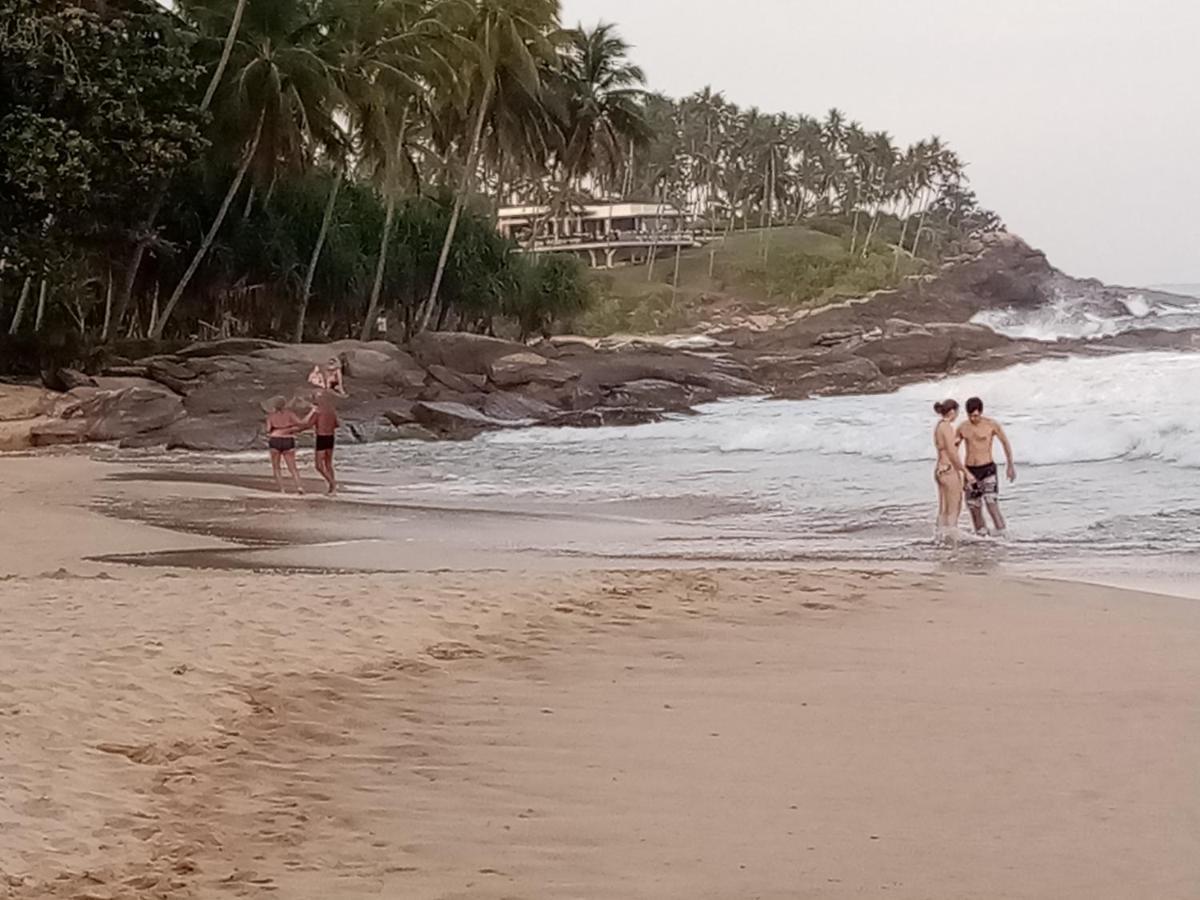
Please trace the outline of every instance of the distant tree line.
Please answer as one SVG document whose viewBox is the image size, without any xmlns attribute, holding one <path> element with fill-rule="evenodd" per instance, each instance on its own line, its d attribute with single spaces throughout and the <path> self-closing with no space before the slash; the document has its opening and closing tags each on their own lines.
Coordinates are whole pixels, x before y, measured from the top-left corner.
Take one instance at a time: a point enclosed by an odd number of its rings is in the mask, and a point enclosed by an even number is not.
<svg viewBox="0 0 1200 900">
<path fill-rule="evenodd" d="M 555 0 L 177 0 L 171 12 L 151 0 L 0 0 L 0 335 L 43 341 L 66 334 L 86 343 L 253 334 L 300 340 L 371 334 L 381 313 L 405 336 L 430 328 L 539 333 L 588 306 L 591 282 L 574 259 L 523 254 L 493 228 L 495 207 L 513 199 L 564 209 L 599 196 L 655 199 L 680 205 L 712 231 L 797 223 L 817 215 L 845 218 L 851 254 L 867 252 L 884 212 L 904 222 L 896 256 L 939 253 L 946 236 L 999 226 L 966 189 L 962 162 L 936 138 L 899 150 L 886 134 L 865 131 L 835 110 L 821 120 L 741 110 L 710 89 L 678 101 L 645 92 L 643 74 L 614 28 L 565 29 Z"/>
</svg>

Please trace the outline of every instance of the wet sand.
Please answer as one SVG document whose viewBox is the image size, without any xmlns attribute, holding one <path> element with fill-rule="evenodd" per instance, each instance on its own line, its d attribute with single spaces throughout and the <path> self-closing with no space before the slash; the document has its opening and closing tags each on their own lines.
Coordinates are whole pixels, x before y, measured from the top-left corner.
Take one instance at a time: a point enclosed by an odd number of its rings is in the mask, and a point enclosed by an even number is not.
<svg viewBox="0 0 1200 900">
<path fill-rule="evenodd" d="M 341 573 L 120 565 L 111 558 L 160 551 L 233 553 L 270 538 L 289 551 L 289 534 L 245 531 L 280 502 L 243 487 L 106 480 L 112 469 L 71 458 L 0 460 L 0 863 L 0 898 L 51 898 L 768 898 L 885 896 L 912 898 L 1190 898 L 1200 893 L 1200 780 L 1193 752 L 1200 734 L 1200 605 L 1192 601 L 1068 583 L 905 572 L 793 571 L 760 568 L 621 571 L 524 552 L 505 554 L 471 536 L 488 518 L 440 510 L 411 520 L 425 535 L 423 572 Z M 140 522 L 137 506 L 177 509 L 174 521 Z M 252 512 L 230 519 L 229 504 Z"/>
</svg>

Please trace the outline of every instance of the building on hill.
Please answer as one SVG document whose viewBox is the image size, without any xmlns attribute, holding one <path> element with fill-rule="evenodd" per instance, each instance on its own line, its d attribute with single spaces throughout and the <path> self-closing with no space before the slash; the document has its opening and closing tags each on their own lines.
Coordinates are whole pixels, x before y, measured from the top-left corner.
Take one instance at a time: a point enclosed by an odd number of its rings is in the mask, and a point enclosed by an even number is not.
<svg viewBox="0 0 1200 900">
<path fill-rule="evenodd" d="M 684 213 L 670 203 L 606 202 L 579 206 L 557 215 L 547 206 L 507 206 L 499 209 L 497 225 L 501 234 L 516 241 L 525 253 L 568 253 L 581 257 L 595 268 L 645 261 L 651 253 L 660 254 L 701 246 L 700 236 L 690 226 Z"/>
</svg>

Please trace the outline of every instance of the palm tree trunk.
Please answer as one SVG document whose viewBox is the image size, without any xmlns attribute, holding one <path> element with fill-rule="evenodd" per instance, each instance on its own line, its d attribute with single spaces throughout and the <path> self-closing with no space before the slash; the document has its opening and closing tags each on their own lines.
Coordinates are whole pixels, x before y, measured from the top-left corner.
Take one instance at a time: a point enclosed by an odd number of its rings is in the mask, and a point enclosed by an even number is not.
<svg viewBox="0 0 1200 900">
<path fill-rule="evenodd" d="M 48 290 L 48 284 L 47 279 L 43 276 L 40 283 L 35 318 L 34 328 L 35 332 L 40 331 L 43 323 L 45 313 Z"/>
<path fill-rule="evenodd" d="M 854 256 L 857 246 L 858 228 L 860 216 L 857 202 L 856 201 L 852 222 L 852 238 L 850 248 L 850 254 Z"/>
<path fill-rule="evenodd" d="M 310 260 L 303 285 L 300 305 L 294 337 L 295 343 L 300 343 L 303 338 L 307 309 L 318 263 L 326 240 L 333 216 L 338 195 L 343 177 L 343 169 L 340 165 L 336 171 L 334 180 L 332 184 L 317 239 Z"/>
<path fill-rule="evenodd" d="M 864 260 L 869 256 L 870 245 L 876 231 L 880 214 L 880 207 L 878 205 L 873 212 L 870 224 L 862 246 L 862 257 Z"/>
<path fill-rule="evenodd" d="M 246 5 L 246 0 L 238 0 L 230 26 L 225 39 L 221 57 L 201 103 L 200 109 L 203 113 L 209 108 L 229 61 L 240 27 L 241 22 Z"/>
<path fill-rule="evenodd" d="M 31 288 L 32 280 L 28 275 L 24 280 L 22 286 L 15 311 L 8 332 L 11 336 L 18 333 L 24 314 Z"/>
<path fill-rule="evenodd" d="M 209 251 L 223 223 L 253 160 L 261 137 L 265 116 L 265 108 L 260 114 L 254 135 L 246 150 L 241 164 L 225 196 L 214 220 L 195 254 L 148 335 L 152 340 L 158 340 L 184 292 Z"/>
<path fill-rule="evenodd" d="M 387 195 L 384 227 L 381 235 L 376 267 L 367 313 L 360 331 L 360 340 L 369 341 L 379 309 L 383 283 L 395 214 L 397 189 L 394 172 L 389 172 L 386 185 Z M 394 165 L 399 165 L 407 135 L 408 111 L 407 106 L 402 116 L 398 132 L 394 157 Z M 411 335 L 406 327 L 406 337 Z"/>
<path fill-rule="evenodd" d="M 910 201 L 906 206 L 904 216 L 904 221 L 900 238 L 895 250 L 893 266 L 893 276 L 898 273 L 901 252 L 903 252 L 911 219 L 911 212 L 912 202 Z"/>
<path fill-rule="evenodd" d="M 460 217 L 468 195 L 472 187 L 483 132 L 494 86 L 494 77 L 489 79 L 480 102 L 467 160 L 460 187 L 456 197 L 427 304 L 420 322 L 418 331 L 423 331 L 427 328 L 438 300 L 438 296 Z"/>
<path fill-rule="evenodd" d="M 391 236 L 394 220 L 396 203 L 395 190 L 389 190 L 386 206 L 384 227 L 382 231 L 375 273 L 367 312 L 360 330 L 360 340 L 365 342 L 370 339 L 378 313 Z"/>
<path fill-rule="evenodd" d="M 100 340 L 107 341 L 108 336 L 112 321 L 113 303 L 113 275 L 111 265 L 107 269 L 104 316 Z"/>
<path fill-rule="evenodd" d="M 239 0 L 225 40 L 221 57 L 210 81 L 199 108 L 201 113 L 207 112 L 222 79 L 236 41 L 247 0 Z M 114 313 L 117 331 L 126 314 L 144 255 L 149 243 L 149 238 L 142 236 L 138 240 L 127 268 L 121 292 L 117 300 Z M 165 198 L 165 185 L 163 191 L 157 198 L 142 227 L 143 235 L 148 234 L 153 229 Z"/>
</svg>

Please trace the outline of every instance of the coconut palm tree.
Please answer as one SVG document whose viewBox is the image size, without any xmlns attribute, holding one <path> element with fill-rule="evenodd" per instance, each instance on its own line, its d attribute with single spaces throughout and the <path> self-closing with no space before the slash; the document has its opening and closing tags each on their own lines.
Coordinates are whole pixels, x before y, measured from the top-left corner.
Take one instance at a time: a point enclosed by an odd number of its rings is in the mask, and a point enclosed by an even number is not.
<svg viewBox="0 0 1200 900">
<path fill-rule="evenodd" d="M 563 112 L 561 161 L 567 179 L 578 179 L 587 174 L 597 177 L 615 179 L 629 148 L 645 148 L 651 137 L 643 106 L 645 76 L 641 68 L 628 61 L 629 45 L 618 36 L 613 25 L 600 24 L 590 31 L 581 27 L 568 32 L 565 46 L 561 52 L 561 69 L 551 88 L 559 94 Z"/>
<path fill-rule="evenodd" d="M 240 152 L 235 173 L 214 219 L 159 316 L 150 336 L 158 339 L 212 245 L 246 176 L 251 173 L 260 184 L 269 184 L 280 171 L 304 165 L 313 144 L 336 144 L 336 129 L 333 115 L 338 103 L 338 86 L 322 53 L 321 42 L 326 34 L 311 3 L 300 0 L 250 0 L 229 58 L 230 75 L 217 90 L 214 102 L 214 146 L 235 148 Z"/>
<path fill-rule="evenodd" d="M 452 41 L 450 21 L 466 7 L 460 0 L 327 0 L 323 18 L 325 33 L 323 50 L 330 73 L 338 84 L 338 142 L 327 155 L 334 170 L 322 224 L 309 261 L 302 290 L 294 335 L 296 341 L 302 340 L 312 284 L 336 206 L 337 195 L 351 165 L 357 161 L 378 173 L 387 208 L 364 330 L 368 332 L 377 315 L 395 215 L 396 198 L 402 183 L 407 138 L 416 100 L 441 78 L 446 79 L 451 66 L 445 54 Z"/>
<path fill-rule="evenodd" d="M 502 119 L 509 110 L 526 110 L 540 106 L 543 68 L 556 58 L 554 34 L 558 31 L 558 0 L 476 0 L 472 17 L 462 33 L 475 51 L 467 58 L 457 98 L 459 108 L 469 112 L 473 122 L 465 148 L 463 169 L 429 296 L 418 318 L 418 331 L 427 328 L 438 304 L 440 288 L 462 210 L 474 186 L 480 151 L 488 121 Z"/>
<path fill-rule="evenodd" d="M 115 303 L 115 317 L 110 310 L 103 333 L 102 340 L 107 340 L 110 320 L 120 323 L 127 310 L 145 253 L 154 241 L 154 230 L 165 199 L 166 185 L 152 206 L 140 228 L 135 240 L 134 251 L 127 266 L 121 292 Z M 234 0 L 234 9 L 228 18 L 221 54 L 210 76 L 207 88 L 199 106 L 201 113 L 208 112 L 218 87 L 221 83 L 239 32 L 247 0 Z M 215 13 L 228 3 L 217 4 L 214 0 L 207 3 L 182 2 L 180 12 L 190 12 L 193 20 L 208 18 L 210 12 Z"/>
</svg>

